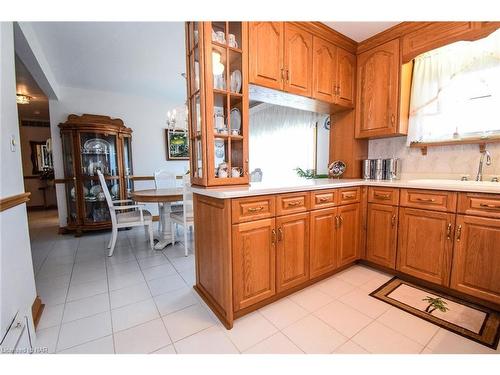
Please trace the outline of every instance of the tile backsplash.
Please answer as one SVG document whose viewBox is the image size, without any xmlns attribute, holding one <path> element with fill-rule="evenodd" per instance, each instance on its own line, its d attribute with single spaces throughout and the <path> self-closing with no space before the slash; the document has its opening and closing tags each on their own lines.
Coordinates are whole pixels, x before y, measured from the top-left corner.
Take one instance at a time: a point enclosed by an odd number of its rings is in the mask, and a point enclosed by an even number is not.
<svg viewBox="0 0 500 375">
<path fill-rule="evenodd" d="M 403 179 L 424 177 L 447 178 L 459 178 L 464 175 L 468 175 L 470 179 L 475 179 L 479 164 L 480 154 L 478 145 L 465 145 L 434 147 L 429 147 L 426 155 L 422 155 L 420 149 L 415 149 L 407 147 L 406 142 L 406 137 L 398 137 L 394 138 L 378 139 L 369 141 L 369 159 L 390 158 L 394 157 L 402 159 L 402 167 L 401 171 Z M 485 165 L 483 170 L 484 180 L 488 180 L 493 176 L 500 176 L 500 143 L 493 143 L 486 146 L 492 157 L 492 162 L 490 166 Z"/>
</svg>

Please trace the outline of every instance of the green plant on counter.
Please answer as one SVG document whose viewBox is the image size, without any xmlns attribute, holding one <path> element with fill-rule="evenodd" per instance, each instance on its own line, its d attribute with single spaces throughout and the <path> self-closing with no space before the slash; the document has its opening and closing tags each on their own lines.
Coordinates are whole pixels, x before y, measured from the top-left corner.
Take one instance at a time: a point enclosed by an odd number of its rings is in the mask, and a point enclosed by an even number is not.
<svg viewBox="0 0 500 375">
<path fill-rule="evenodd" d="M 308 179 L 328 178 L 328 175 L 326 174 L 315 174 L 315 170 L 313 169 L 309 169 L 303 170 L 302 168 L 298 167 L 294 169 L 299 177 L 302 177 Z"/>
</svg>

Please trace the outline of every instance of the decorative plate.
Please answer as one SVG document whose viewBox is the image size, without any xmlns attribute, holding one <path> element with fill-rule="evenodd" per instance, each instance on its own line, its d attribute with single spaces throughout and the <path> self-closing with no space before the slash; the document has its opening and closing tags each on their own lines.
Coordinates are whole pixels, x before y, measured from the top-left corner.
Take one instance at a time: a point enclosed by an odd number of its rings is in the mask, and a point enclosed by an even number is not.
<svg viewBox="0 0 500 375">
<path fill-rule="evenodd" d="M 103 139 L 97 138 L 93 138 L 95 139 L 90 139 L 85 142 L 84 144 L 84 148 L 86 152 L 100 154 L 109 153 L 111 146 L 109 142 Z"/>
<path fill-rule="evenodd" d="M 118 196 L 119 192 L 119 188 L 118 184 L 114 184 L 111 189 L 111 194 L 114 196 Z"/>
<path fill-rule="evenodd" d="M 239 109 L 237 108 L 233 108 L 230 112 L 230 122 L 231 130 L 240 130 L 241 126 L 241 113 Z"/>
<path fill-rule="evenodd" d="M 346 164 L 342 161 L 338 160 L 339 161 L 335 161 L 329 165 L 328 170 L 329 168 L 329 175 L 332 177 L 339 177 L 344 173 L 346 168 Z"/>
<path fill-rule="evenodd" d="M 230 80 L 230 87 L 231 91 L 236 93 L 240 93 L 242 85 L 242 75 L 240 70 L 236 70 L 231 73 Z"/>
<path fill-rule="evenodd" d="M 90 188 L 90 195 L 95 196 L 97 196 L 102 190 L 101 186 L 99 185 L 95 185 Z"/>
</svg>

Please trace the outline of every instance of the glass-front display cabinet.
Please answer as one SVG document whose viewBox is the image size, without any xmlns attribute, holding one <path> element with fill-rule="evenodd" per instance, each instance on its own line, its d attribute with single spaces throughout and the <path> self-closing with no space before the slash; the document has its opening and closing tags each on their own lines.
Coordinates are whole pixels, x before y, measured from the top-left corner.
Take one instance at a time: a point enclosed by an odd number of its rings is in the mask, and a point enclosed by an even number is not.
<svg viewBox="0 0 500 375">
<path fill-rule="evenodd" d="M 236 185 L 244 185 L 249 183 L 248 164 L 248 52 L 247 40 L 248 26 L 247 22 L 186 22 L 186 53 L 190 148 L 191 180 L 194 185 L 207 186 Z"/>
<path fill-rule="evenodd" d="M 121 119 L 112 119 L 108 116 L 90 115 L 85 114 L 80 116 L 70 115 L 65 123 L 59 124 L 61 130 L 64 170 L 64 179 L 67 207 L 67 229 L 76 231 L 78 236 L 84 231 L 111 228 L 109 209 L 97 175 L 98 169 L 104 174 L 110 194 L 113 200 L 128 199 L 133 188 L 132 173 L 132 157 L 131 140 L 132 130 L 126 127 Z"/>
</svg>

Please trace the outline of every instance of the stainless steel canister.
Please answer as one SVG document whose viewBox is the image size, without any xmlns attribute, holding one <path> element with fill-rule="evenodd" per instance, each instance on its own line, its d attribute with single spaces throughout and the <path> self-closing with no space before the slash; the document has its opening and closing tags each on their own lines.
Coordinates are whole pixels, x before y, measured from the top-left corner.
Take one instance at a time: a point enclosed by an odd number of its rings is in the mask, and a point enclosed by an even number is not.
<svg viewBox="0 0 500 375">
<path fill-rule="evenodd" d="M 370 159 L 367 159 L 363 160 L 363 178 L 364 180 L 368 180 L 371 179 L 371 161 Z"/>
<path fill-rule="evenodd" d="M 401 160 L 397 158 L 392 158 L 388 159 L 384 159 L 384 179 L 389 180 L 395 180 L 400 179 L 401 165 Z"/>
<path fill-rule="evenodd" d="M 374 179 L 377 180 L 382 180 L 384 177 L 384 170 L 383 168 L 384 164 L 384 160 L 382 159 L 375 159 L 374 162 Z"/>
</svg>

